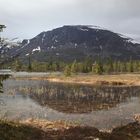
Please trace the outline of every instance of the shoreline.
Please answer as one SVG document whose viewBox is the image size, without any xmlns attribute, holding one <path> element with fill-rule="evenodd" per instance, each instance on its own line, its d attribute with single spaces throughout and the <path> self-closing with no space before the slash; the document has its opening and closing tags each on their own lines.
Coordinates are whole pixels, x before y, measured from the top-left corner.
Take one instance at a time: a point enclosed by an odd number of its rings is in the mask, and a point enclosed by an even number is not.
<svg viewBox="0 0 140 140">
<path fill-rule="evenodd" d="M 58 83 L 73 84 L 89 85 L 98 86 L 140 86 L 140 74 L 127 74 L 109 75 L 99 75 L 87 74 L 83 75 L 79 74 L 77 75 L 73 75 L 69 77 L 65 77 L 64 75 L 46 74 L 45 76 L 45 73 L 41 75 L 31 74 L 30 73 L 27 75 L 16 75 L 16 74 L 11 77 L 11 78 L 19 80 L 23 80 L 27 79 L 32 80 L 46 80 L 50 82 Z"/>
<path fill-rule="evenodd" d="M 38 120 L 28 119 L 28 120 L 20 122 L 4 120 L 0 120 L 0 137 L 3 139 L 7 139 L 11 138 L 11 140 L 24 140 L 28 139 L 33 140 L 55 140 L 59 139 L 64 140 L 86 140 L 90 139 L 95 140 L 133 140 L 140 139 L 140 134 L 139 136 L 140 130 L 140 123 L 138 122 L 133 122 L 123 126 L 119 126 L 110 131 L 103 131 L 96 129 L 98 128 L 93 127 L 70 124 L 67 123 L 62 121 L 52 122 L 45 120 Z"/>
</svg>

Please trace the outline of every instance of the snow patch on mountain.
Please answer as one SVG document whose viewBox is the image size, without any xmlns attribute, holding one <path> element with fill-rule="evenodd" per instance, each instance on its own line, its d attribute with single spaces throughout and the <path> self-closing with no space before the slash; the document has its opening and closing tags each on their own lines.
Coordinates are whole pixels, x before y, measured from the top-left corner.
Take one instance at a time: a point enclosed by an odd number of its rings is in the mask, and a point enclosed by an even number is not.
<svg viewBox="0 0 140 140">
<path fill-rule="evenodd" d="M 56 47 L 55 46 L 51 46 L 51 49 L 56 49 Z"/>
<path fill-rule="evenodd" d="M 88 28 L 91 29 L 104 30 L 108 30 L 104 28 L 99 26 L 89 25 L 69 25 L 67 26 L 75 27 L 84 31 L 88 31 Z"/>
<path fill-rule="evenodd" d="M 84 31 L 90 31 L 88 29 L 80 28 L 79 29 L 79 30 Z"/>
<path fill-rule="evenodd" d="M 100 30 L 107 30 L 104 28 L 99 26 L 87 25 L 88 28 Z"/>
<path fill-rule="evenodd" d="M 5 46 L 10 49 L 12 47 L 9 45 Z"/>
<path fill-rule="evenodd" d="M 140 44 L 140 42 L 133 39 L 124 35 L 120 34 L 117 34 L 121 37 L 124 38 L 126 42 L 136 44 Z"/>
<path fill-rule="evenodd" d="M 28 53 L 24 56 L 29 56 L 29 53 Z"/>
<path fill-rule="evenodd" d="M 30 42 L 30 41 L 28 38 L 27 42 L 27 46 Z"/>
<path fill-rule="evenodd" d="M 36 51 L 39 51 L 40 53 L 41 49 L 39 45 L 38 47 L 32 50 L 32 53 Z"/>
<path fill-rule="evenodd" d="M 44 42 L 46 35 L 44 32 L 42 39 L 42 44 Z"/>
<path fill-rule="evenodd" d="M 57 42 L 59 41 L 55 39 L 56 44 Z"/>
<path fill-rule="evenodd" d="M 56 53 L 56 56 L 59 56 L 60 54 L 61 53 Z"/>
</svg>

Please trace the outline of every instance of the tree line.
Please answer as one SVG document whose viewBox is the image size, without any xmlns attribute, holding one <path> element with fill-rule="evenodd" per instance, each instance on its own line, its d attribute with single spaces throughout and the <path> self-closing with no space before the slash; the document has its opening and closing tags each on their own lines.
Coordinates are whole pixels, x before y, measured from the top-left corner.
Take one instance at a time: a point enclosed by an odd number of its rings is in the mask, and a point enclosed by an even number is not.
<svg viewBox="0 0 140 140">
<path fill-rule="evenodd" d="M 140 61 L 138 60 L 132 60 L 131 57 L 129 61 L 120 61 L 114 60 L 111 58 L 106 59 L 108 60 L 103 61 L 100 59 L 99 59 L 95 61 L 90 60 L 92 59 L 87 58 L 85 61 L 81 62 L 76 62 L 76 60 L 72 63 L 68 65 L 65 66 L 64 73 L 66 76 L 70 76 L 71 74 L 82 73 L 87 73 L 100 74 L 98 75 L 105 74 L 112 74 L 123 73 L 127 73 L 140 72 Z"/>
<path fill-rule="evenodd" d="M 81 62 L 77 62 L 75 59 L 73 62 L 69 63 L 57 61 L 44 62 L 32 61 L 30 56 L 27 64 L 24 64 L 20 61 L 22 60 L 17 59 L 11 64 L 10 65 L 11 69 L 15 70 L 16 71 L 25 71 L 44 72 L 57 72 L 55 71 L 65 72 L 63 73 L 67 76 L 73 75 L 71 74 L 84 73 L 103 74 L 110 74 L 125 73 L 140 72 L 140 61 L 138 60 L 134 60 L 130 58 L 130 60 L 129 61 L 125 61 L 113 60 L 111 57 L 106 60 L 102 61 L 102 60 L 98 58 L 97 60 L 93 61 L 92 58 L 89 57 L 85 58 L 85 60 Z"/>
</svg>

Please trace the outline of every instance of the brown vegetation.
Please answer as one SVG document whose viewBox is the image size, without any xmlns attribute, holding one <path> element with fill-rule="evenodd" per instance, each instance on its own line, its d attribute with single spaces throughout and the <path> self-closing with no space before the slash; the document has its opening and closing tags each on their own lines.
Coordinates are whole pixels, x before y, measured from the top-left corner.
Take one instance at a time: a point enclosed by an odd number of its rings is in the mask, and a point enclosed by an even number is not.
<svg viewBox="0 0 140 140">
<path fill-rule="evenodd" d="M 16 77 L 16 76 L 13 78 L 18 79 L 22 79 L 39 80 L 47 80 L 51 82 L 66 83 L 77 84 L 81 84 L 96 85 L 113 86 L 139 86 L 140 84 L 140 74 L 126 74 L 110 75 L 96 75 L 90 74 L 82 75 L 78 74 L 80 75 L 75 75 L 68 77 L 66 77 L 62 75 L 50 75 L 42 77 L 37 76 L 36 78 L 36 76 L 22 77 Z"/>
<path fill-rule="evenodd" d="M 131 123 L 125 126 L 123 126 L 113 129 L 112 132 L 102 132 L 97 129 L 93 127 L 88 127 L 72 125 L 66 124 L 63 122 L 53 122 L 34 120 L 27 120 L 29 121 L 21 122 L 21 123 L 5 121 L 0 121 L 0 139 L 3 140 L 139 140 L 140 138 L 140 124 L 137 122 Z"/>
</svg>

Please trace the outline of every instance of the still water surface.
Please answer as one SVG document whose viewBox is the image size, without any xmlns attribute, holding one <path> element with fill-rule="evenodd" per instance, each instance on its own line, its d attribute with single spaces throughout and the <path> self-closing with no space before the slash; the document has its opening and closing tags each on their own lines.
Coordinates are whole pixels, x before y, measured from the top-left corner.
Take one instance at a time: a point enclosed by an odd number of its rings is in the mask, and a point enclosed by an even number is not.
<svg viewBox="0 0 140 140">
<path fill-rule="evenodd" d="M 110 129 L 114 127 L 119 125 L 126 124 L 133 121 L 133 115 L 136 113 L 140 113 L 140 87 L 97 87 L 80 85 L 51 83 L 46 81 L 36 80 L 15 80 L 11 78 L 6 79 L 6 76 L 5 79 L 1 78 L 0 87 L 0 118 L 6 118 L 12 120 L 22 120 L 30 118 L 40 119 L 73 121 L 82 125 L 94 126 L 100 129 Z"/>
</svg>

